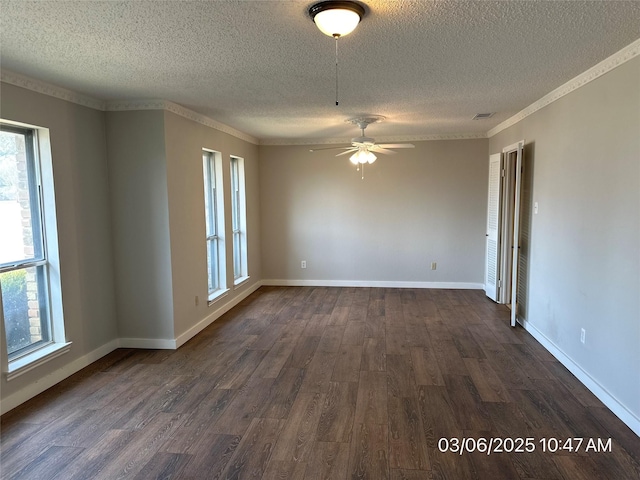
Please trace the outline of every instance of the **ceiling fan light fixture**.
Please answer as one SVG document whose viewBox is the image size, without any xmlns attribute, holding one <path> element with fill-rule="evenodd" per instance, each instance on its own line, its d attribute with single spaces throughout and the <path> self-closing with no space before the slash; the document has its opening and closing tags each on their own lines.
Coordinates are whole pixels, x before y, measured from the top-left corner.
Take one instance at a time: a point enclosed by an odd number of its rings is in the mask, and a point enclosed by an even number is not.
<svg viewBox="0 0 640 480">
<path fill-rule="evenodd" d="M 320 31 L 326 35 L 336 38 L 349 34 L 355 29 L 364 15 L 365 11 L 361 5 L 353 1 L 349 1 L 327 0 L 313 5 L 309 9 L 309 14 Z"/>
<path fill-rule="evenodd" d="M 371 164 L 375 162 L 377 158 L 373 153 L 366 149 L 360 149 L 350 157 L 350 161 L 355 165 L 368 163 Z"/>
</svg>

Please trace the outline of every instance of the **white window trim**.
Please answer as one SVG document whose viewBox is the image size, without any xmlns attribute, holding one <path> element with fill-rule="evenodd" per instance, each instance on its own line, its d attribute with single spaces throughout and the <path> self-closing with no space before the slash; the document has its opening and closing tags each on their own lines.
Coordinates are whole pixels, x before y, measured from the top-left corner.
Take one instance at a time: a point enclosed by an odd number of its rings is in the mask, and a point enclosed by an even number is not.
<svg viewBox="0 0 640 480">
<path fill-rule="evenodd" d="M 224 195 L 222 161 L 222 156 L 220 152 L 211 149 L 203 148 L 203 154 L 209 154 L 207 162 L 213 160 L 214 173 L 215 177 L 215 198 L 212 199 L 214 203 L 215 209 L 213 221 L 215 222 L 215 235 L 210 237 L 207 233 L 206 241 L 207 253 L 208 254 L 209 242 L 210 238 L 216 238 L 217 248 L 217 257 L 218 279 L 217 277 L 218 288 L 212 291 L 208 291 L 208 305 L 212 304 L 217 298 L 223 295 L 228 291 L 226 275 L 226 248 L 224 234 Z M 209 187 L 206 183 L 205 178 L 205 196 L 210 195 Z M 209 268 L 207 264 L 207 276 Z M 209 197 L 205 197 L 206 202 Z M 209 222 L 209 217 L 205 222 Z M 203 171 L 205 167 L 203 162 Z M 209 280 L 207 277 L 207 284 Z"/>
<path fill-rule="evenodd" d="M 211 306 L 226 296 L 230 290 L 229 288 L 225 288 L 223 289 L 219 289 L 214 292 L 209 296 L 207 306 Z"/>
<path fill-rule="evenodd" d="M 10 362 L 5 373 L 7 382 L 17 377 L 70 351 L 72 342 L 58 343 L 53 342 L 32 352 L 22 356 Z"/>
<path fill-rule="evenodd" d="M 235 238 L 233 238 L 232 245 L 233 249 L 234 287 L 238 287 L 249 279 L 248 258 L 247 233 L 246 202 L 246 178 L 244 166 L 244 159 L 235 155 L 231 155 L 230 160 L 231 182 L 231 195 L 235 197 L 236 193 L 234 187 L 234 159 L 237 163 L 237 176 L 238 190 L 239 194 L 236 201 L 232 200 L 232 236 L 239 235 L 240 243 L 239 252 L 235 247 Z M 234 215 L 233 208 L 235 202 L 237 205 L 238 223 L 237 228 L 233 228 L 236 215 Z M 240 272 L 235 272 L 235 255 L 239 253 Z"/>
<path fill-rule="evenodd" d="M 48 265 L 47 271 L 48 277 L 49 311 L 51 323 L 51 342 L 44 345 L 26 354 L 9 361 L 7 354 L 4 319 L 1 326 L 1 339 L 3 343 L 2 370 L 5 374 L 7 381 L 17 377 L 69 351 L 72 343 L 66 340 L 61 286 L 58 236 L 52 159 L 49 129 L 33 125 L 2 119 L 3 124 L 34 130 L 35 136 L 35 149 L 34 154 L 40 170 L 40 182 L 42 186 L 42 196 L 41 213 L 45 248 Z"/>
</svg>

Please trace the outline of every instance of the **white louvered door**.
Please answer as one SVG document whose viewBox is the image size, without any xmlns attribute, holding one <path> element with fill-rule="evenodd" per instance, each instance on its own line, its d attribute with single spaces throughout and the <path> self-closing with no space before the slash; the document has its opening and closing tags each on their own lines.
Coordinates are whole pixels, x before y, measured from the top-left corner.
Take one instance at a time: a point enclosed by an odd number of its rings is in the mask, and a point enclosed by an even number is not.
<svg viewBox="0 0 640 480">
<path fill-rule="evenodd" d="M 494 301 L 498 300 L 499 286 L 500 256 L 501 206 L 503 160 L 502 155 L 499 153 L 490 156 L 489 165 L 488 203 L 487 216 L 486 244 L 485 265 L 485 277 L 484 288 L 487 296 Z"/>
<path fill-rule="evenodd" d="M 518 143 L 515 170 L 515 181 L 513 226 L 513 250 L 511 290 L 511 326 L 515 327 L 517 319 L 518 309 L 517 297 L 518 283 L 518 266 L 520 255 L 520 211 L 523 164 L 523 153 L 524 141 Z"/>
</svg>

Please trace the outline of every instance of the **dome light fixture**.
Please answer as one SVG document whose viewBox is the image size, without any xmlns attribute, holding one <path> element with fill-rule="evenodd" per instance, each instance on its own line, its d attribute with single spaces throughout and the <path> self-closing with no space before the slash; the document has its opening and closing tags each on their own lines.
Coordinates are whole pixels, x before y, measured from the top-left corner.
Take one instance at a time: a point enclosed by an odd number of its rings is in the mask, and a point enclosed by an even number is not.
<svg viewBox="0 0 640 480">
<path fill-rule="evenodd" d="M 354 1 L 328 0 L 313 4 L 308 11 L 309 15 L 321 32 L 335 39 L 335 66 L 336 88 L 336 98 L 335 105 L 339 106 L 338 85 L 338 39 L 352 32 L 357 26 L 365 13 L 365 9 L 361 4 Z"/>
<path fill-rule="evenodd" d="M 336 38 L 349 34 L 356 28 L 365 13 L 364 7 L 358 3 L 351 1 L 328 0 L 312 5 L 309 9 L 309 14 L 320 31 L 326 35 Z"/>
</svg>

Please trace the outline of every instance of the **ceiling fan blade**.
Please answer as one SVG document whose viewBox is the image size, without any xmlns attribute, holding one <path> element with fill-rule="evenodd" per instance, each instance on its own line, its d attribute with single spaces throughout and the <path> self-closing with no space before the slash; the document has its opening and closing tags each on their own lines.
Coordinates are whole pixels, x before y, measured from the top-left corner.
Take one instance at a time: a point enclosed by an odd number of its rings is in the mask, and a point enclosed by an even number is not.
<svg viewBox="0 0 640 480">
<path fill-rule="evenodd" d="M 412 144 L 380 144 L 376 146 L 378 146 L 384 148 L 414 148 L 416 147 Z"/>
<path fill-rule="evenodd" d="M 308 151 L 313 152 L 326 150 L 345 149 L 350 149 L 353 147 L 351 146 L 347 146 L 343 147 L 328 147 L 311 149 Z"/>
<path fill-rule="evenodd" d="M 375 146 L 369 147 L 369 151 L 385 154 L 390 154 L 392 155 L 397 153 L 397 152 L 383 148 L 382 147 L 378 145 L 373 145 Z"/>
<path fill-rule="evenodd" d="M 358 148 L 349 147 L 351 148 L 348 149 L 344 152 L 342 152 L 336 155 L 336 157 L 339 156 L 348 154 L 354 152 L 358 150 Z"/>
</svg>

